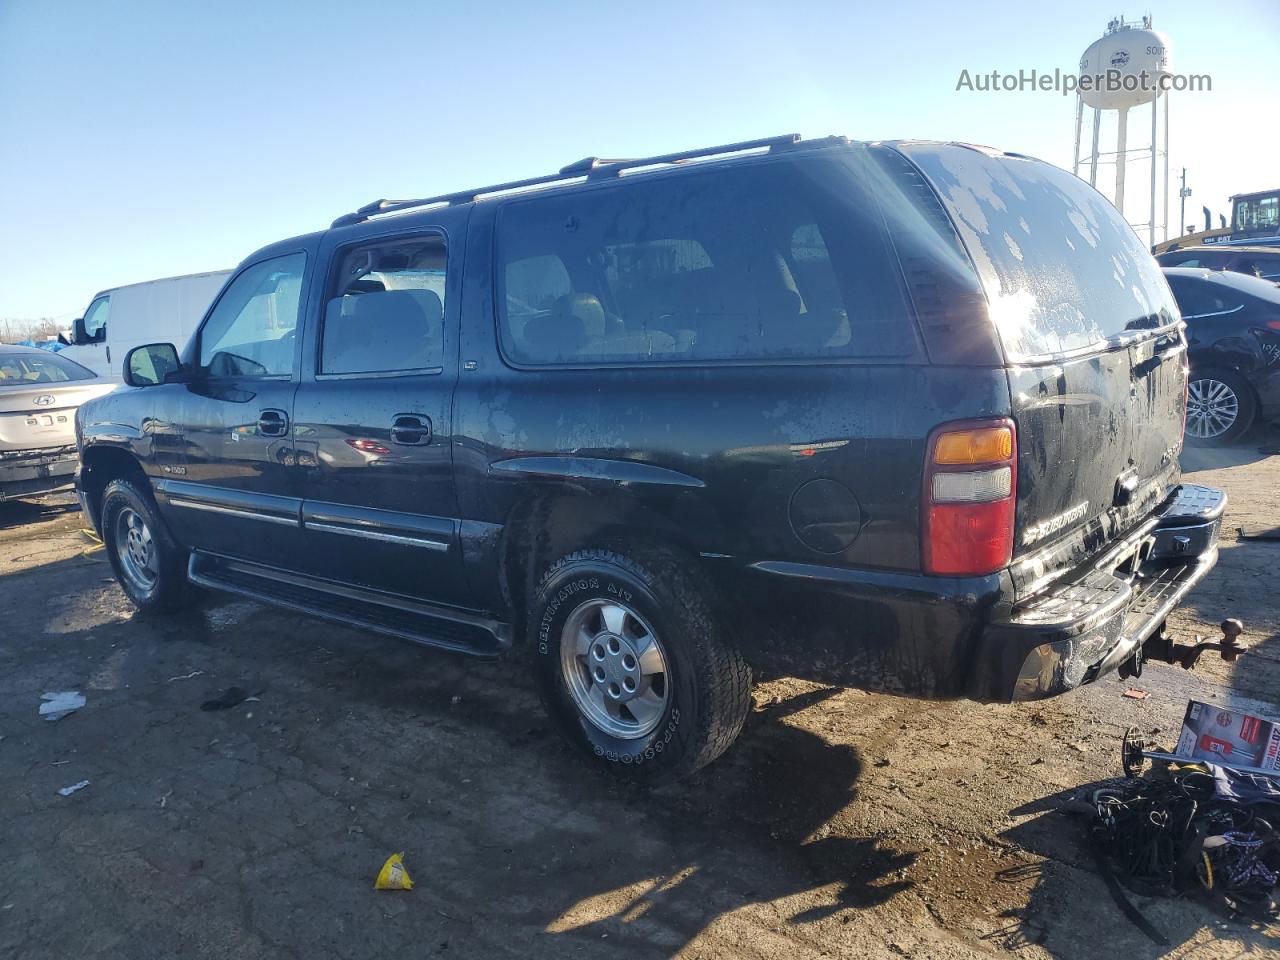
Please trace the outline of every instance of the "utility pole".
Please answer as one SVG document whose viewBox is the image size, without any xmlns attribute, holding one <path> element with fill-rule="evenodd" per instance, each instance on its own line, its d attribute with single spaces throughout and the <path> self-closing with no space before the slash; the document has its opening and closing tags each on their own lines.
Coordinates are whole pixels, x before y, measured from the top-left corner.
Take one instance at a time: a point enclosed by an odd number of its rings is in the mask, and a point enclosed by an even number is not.
<svg viewBox="0 0 1280 960">
<path fill-rule="evenodd" d="M 1179 236 L 1183 236 L 1186 229 L 1185 212 L 1186 199 L 1190 196 L 1192 192 L 1186 185 L 1186 168 L 1183 167 L 1181 173 L 1180 206 L 1180 213 Z"/>
</svg>

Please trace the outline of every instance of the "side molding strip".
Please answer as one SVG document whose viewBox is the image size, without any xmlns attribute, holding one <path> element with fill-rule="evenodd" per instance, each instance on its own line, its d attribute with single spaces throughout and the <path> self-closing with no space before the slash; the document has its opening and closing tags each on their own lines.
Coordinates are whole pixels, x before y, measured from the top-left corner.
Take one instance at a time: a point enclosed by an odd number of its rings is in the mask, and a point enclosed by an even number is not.
<svg viewBox="0 0 1280 960">
<path fill-rule="evenodd" d="M 168 504 L 172 506 L 198 510 L 234 516 L 242 518 L 298 527 L 299 523 L 296 519 L 267 514 L 226 506 L 196 501 L 170 495 L 167 500 Z"/>
<path fill-rule="evenodd" d="M 609 481 L 626 485 L 635 484 L 702 488 L 707 485 L 698 478 L 664 467 L 633 461 L 599 458 L 560 456 L 535 456 L 513 458 L 492 463 L 489 467 L 490 474 Z"/>
<path fill-rule="evenodd" d="M 395 534 L 386 533 L 365 529 L 342 526 L 330 523 L 306 520 L 303 525 L 305 529 L 356 537 L 383 542 L 419 547 L 435 551 L 445 552 L 449 550 L 449 543 Z"/>
</svg>

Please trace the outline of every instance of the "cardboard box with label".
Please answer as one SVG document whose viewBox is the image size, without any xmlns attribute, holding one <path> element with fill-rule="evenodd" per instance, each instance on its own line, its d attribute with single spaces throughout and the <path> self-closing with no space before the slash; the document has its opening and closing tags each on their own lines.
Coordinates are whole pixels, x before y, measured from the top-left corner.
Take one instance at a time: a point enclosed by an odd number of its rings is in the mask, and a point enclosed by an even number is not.
<svg viewBox="0 0 1280 960">
<path fill-rule="evenodd" d="M 1233 767 L 1246 767 L 1280 771 L 1280 724 L 1241 712 L 1190 700 L 1175 753 L 1183 758 L 1207 761 Z"/>
</svg>

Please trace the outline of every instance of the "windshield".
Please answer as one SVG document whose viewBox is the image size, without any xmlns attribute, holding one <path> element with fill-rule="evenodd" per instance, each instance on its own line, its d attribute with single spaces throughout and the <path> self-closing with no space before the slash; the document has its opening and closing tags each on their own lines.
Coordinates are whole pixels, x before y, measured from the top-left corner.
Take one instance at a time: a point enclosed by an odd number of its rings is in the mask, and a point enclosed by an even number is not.
<svg viewBox="0 0 1280 960">
<path fill-rule="evenodd" d="M 38 354 L 34 353 L 10 353 L 0 352 L 0 387 L 69 382 L 94 378 L 95 374 L 87 368 L 51 352 Z"/>
<path fill-rule="evenodd" d="M 1236 199 L 1233 217 L 1235 231 L 1280 231 L 1280 193 L 1270 195 Z"/>
<path fill-rule="evenodd" d="M 953 145 L 906 145 L 902 151 L 924 172 L 946 205 L 980 274 L 990 305 L 991 315 L 1009 359 L 1014 362 L 1053 357 L 1097 346 L 1128 331 L 1162 327 L 1178 318 L 1177 307 L 1154 259 L 1114 207 L 1083 181 L 1047 163 Z"/>
</svg>

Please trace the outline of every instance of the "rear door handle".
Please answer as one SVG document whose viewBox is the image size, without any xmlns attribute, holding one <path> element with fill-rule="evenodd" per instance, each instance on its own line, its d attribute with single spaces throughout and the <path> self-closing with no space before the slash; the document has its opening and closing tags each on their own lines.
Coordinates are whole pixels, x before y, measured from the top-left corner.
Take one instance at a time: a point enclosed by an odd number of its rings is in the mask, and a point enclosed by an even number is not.
<svg viewBox="0 0 1280 960">
<path fill-rule="evenodd" d="M 430 443 L 432 435 L 431 419 L 423 415 L 409 414 L 400 414 L 395 417 L 390 433 L 393 442 L 400 445 L 425 445 Z"/>
<path fill-rule="evenodd" d="M 276 437 L 284 436 L 288 430 L 288 417 L 285 411 L 277 409 L 264 409 L 260 414 L 257 424 L 258 433 L 263 436 Z"/>
</svg>

